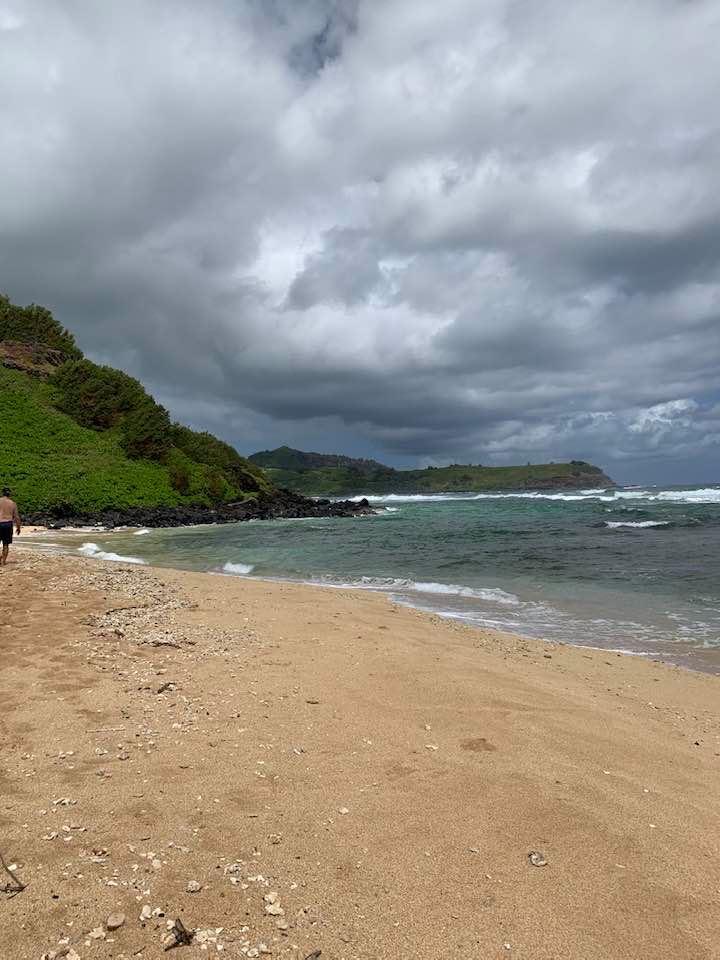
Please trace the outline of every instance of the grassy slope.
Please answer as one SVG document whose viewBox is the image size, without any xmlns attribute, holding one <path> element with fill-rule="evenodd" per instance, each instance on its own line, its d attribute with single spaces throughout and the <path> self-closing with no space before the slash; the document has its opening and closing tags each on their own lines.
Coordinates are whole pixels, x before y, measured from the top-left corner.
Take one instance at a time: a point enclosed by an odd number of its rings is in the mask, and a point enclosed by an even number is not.
<svg viewBox="0 0 720 960">
<path fill-rule="evenodd" d="M 480 492 L 485 490 L 522 489 L 561 487 L 605 486 L 611 482 L 599 469 L 588 464 L 557 463 L 525 466 L 493 467 L 452 466 L 443 468 L 409 471 L 379 471 L 375 474 L 366 474 L 348 469 L 332 468 L 319 469 L 302 472 L 265 468 L 274 483 L 307 494 L 344 495 L 366 493 L 415 493 L 457 491 Z"/>
<path fill-rule="evenodd" d="M 69 503 L 79 510 L 110 507 L 176 505 L 193 498 L 181 498 L 171 485 L 166 468 L 160 464 L 127 458 L 112 432 L 99 433 L 82 427 L 53 407 L 51 387 L 46 383 L 29 378 L 25 374 L 0 367 L 0 398 L 2 402 L 2 419 L 0 423 L 0 481 L 11 486 L 22 509 L 28 511 L 41 509 L 61 503 Z"/>
</svg>

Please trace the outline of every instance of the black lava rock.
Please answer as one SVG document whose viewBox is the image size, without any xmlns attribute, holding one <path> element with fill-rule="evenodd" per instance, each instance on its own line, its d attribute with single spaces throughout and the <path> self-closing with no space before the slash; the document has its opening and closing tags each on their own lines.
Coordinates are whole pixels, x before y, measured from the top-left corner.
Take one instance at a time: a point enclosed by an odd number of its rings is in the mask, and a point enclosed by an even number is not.
<svg viewBox="0 0 720 960">
<path fill-rule="evenodd" d="M 69 505 L 60 505 L 47 510 L 24 514 L 23 521 L 31 525 L 41 525 L 56 529 L 75 526 L 100 526 L 110 529 L 121 526 L 172 527 L 201 524 L 218 524 L 240 522 L 255 519 L 270 519 L 320 517 L 352 517 L 374 513 L 367 500 L 355 501 L 333 501 L 325 499 L 312 499 L 281 488 L 277 493 L 235 503 L 219 504 L 212 508 L 200 506 L 112 508 L 89 512 L 77 511 Z"/>
</svg>

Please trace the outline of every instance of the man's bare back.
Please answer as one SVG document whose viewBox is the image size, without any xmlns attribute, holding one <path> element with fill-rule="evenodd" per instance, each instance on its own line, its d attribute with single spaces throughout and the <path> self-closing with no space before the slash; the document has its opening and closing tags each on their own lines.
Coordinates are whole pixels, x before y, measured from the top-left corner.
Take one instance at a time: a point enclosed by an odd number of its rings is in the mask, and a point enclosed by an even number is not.
<svg viewBox="0 0 720 960">
<path fill-rule="evenodd" d="M 17 505 L 13 500 L 6 496 L 0 496 L 0 522 L 5 522 L 20 523 Z"/>
</svg>

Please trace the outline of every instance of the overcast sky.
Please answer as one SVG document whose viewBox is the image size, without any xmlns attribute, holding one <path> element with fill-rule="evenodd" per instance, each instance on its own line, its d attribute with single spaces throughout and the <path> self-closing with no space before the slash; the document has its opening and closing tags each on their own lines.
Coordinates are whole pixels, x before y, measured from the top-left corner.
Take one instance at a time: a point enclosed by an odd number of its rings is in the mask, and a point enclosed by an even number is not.
<svg viewBox="0 0 720 960">
<path fill-rule="evenodd" d="M 575 457 L 599 462 L 620 481 L 720 481 L 720 3 L 713 0 L 145 0 L 0 0 L 0 288 L 17 301 L 45 303 L 72 330 L 89 356 L 137 375 L 178 419 L 218 433 L 246 453 L 285 442 L 300 448 L 371 455 L 399 465 L 463 462 L 504 463 Z"/>
</svg>

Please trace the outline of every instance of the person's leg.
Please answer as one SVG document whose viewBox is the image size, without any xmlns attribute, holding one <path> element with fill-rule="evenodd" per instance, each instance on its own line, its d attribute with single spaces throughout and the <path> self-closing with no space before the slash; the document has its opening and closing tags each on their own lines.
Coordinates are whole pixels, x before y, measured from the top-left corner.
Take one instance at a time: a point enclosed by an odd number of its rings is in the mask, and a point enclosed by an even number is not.
<svg viewBox="0 0 720 960">
<path fill-rule="evenodd" d="M 10 545 L 12 542 L 12 527 L 4 522 L 0 527 L 0 541 L 2 544 L 2 551 L 0 555 L 0 566 L 6 566 Z"/>
</svg>

